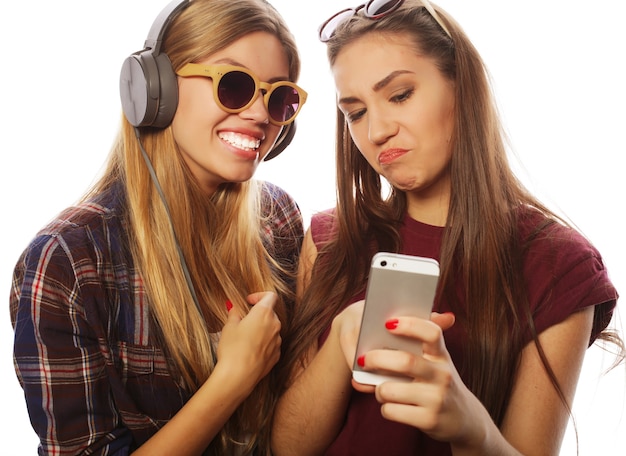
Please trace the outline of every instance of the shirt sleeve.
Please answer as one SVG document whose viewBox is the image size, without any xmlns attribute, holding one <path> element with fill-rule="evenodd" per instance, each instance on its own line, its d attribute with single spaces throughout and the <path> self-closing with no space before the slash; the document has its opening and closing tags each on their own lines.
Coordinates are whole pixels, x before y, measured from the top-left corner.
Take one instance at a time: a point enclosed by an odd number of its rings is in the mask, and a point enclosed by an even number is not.
<svg viewBox="0 0 626 456">
<path fill-rule="evenodd" d="M 265 242 L 272 246 L 275 258 L 289 271 L 295 273 L 304 235 L 303 219 L 300 209 L 296 202 L 289 194 L 279 187 L 268 182 L 264 182 L 264 194 L 263 209 L 264 215 L 267 219 Z"/>
<path fill-rule="evenodd" d="M 610 322 L 618 297 L 617 291 L 610 280 L 600 254 L 591 243 L 575 230 L 555 223 L 530 242 L 525 264 L 525 274 L 529 288 L 529 297 L 537 334 L 551 326 L 563 321 L 572 314 L 589 306 L 595 306 L 594 322 L 589 342 L 590 346 Z"/>
<path fill-rule="evenodd" d="M 90 326 L 84 307 L 80 278 L 95 267 L 87 261 L 74 262 L 61 237 L 44 235 L 35 239 L 21 257 L 14 271 L 10 300 L 11 319 L 14 330 L 14 362 L 17 375 L 24 392 L 31 423 L 40 440 L 39 454 L 71 455 L 77 454 L 128 454 L 131 441 L 130 432 L 121 425 L 114 406 L 107 377 L 106 363 L 100 348 L 101 343 Z"/>
<path fill-rule="evenodd" d="M 335 216 L 336 210 L 332 208 L 320 212 L 313 215 L 311 219 L 311 233 L 314 243 L 319 250 L 321 246 L 329 241 L 334 233 L 335 227 Z"/>
</svg>

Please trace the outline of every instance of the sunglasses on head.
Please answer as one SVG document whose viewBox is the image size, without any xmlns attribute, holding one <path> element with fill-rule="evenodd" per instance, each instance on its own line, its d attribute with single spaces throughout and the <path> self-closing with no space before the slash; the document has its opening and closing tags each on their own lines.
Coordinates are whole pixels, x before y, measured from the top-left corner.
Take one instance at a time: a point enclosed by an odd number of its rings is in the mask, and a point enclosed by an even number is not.
<svg viewBox="0 0 626 456">
<path fill-rule="evenodd" d="M 375 20 L 382 18 L 396 10 L 404 3 L 404 0 L 369 0 L 369 1 L 355 8 L 350 8 L 340 11 L 332 16 L 318 28 L 320 41 L 325 42 L 329 41 L 334 34 L 337 27 L 347 21 L 361 10 L 363 10 L 363 16 L 370 19 Z M 428 0 L 422 0 L 422 4 L 447 35 L 451 38 L 451 34 L 433 7 Z"/>
<path fill-rule="evenodd" d="M 245 68 L 226 64 L 212 65 L 204 65 L 188 63 L 176 72 L 180 77 L 201 76 L 211 78 L 213 82 L 214 97 L 216 102 L 221 109 L 229 113 L 239 113 L 249 108 L 256 100 L 258 92 L 262 91 L 264 104 L 268 111 L 270 124 L 279 125 L 285 125 L 293 122 L 307 98 L 307 93 L 297 85 L 289 81 L 279 81 L 272 83 L 262 82 L 251 72 Z"/>
</svg>

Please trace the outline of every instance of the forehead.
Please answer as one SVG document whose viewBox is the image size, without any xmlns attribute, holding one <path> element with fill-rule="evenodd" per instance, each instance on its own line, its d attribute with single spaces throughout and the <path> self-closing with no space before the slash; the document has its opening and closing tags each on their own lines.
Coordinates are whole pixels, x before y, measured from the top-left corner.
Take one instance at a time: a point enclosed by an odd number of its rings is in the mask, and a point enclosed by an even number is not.
<svg viewBox="0 0 626 456">
<path fill-rule="evenodd" d="M 229 63 L 245 67 L 253 71 L 262 79 L 270 79 L 280 76 L 284 79 L 288 78 L 289 74 L 289 60 L 284 46 L 276 36 L 270 33 L 262 31 L 258 31 L 243 36 L 209 57 L 204 63 Z"/>
<path fill-rule="evenodd" d="M 416 71 L 425 65 L 434 65 L 432 60 L 421 55 L 414 42 L 405 35 L 395 34 L 368 33 L 344 46 L 338 54 L 332 66 L 332 72 L 338 89 L 358 80 L 364 80 L 377 81 L 383 78 L 392 71 L 403 70 Z"/>
</svg>

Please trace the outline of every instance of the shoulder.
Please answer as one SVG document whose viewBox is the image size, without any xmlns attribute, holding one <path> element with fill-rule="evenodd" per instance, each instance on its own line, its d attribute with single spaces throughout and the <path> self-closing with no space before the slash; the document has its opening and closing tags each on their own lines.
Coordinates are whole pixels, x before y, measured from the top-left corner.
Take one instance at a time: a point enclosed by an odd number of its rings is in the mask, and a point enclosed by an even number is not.
<svg viewBox="0 0 626 456">
<path fill-rule="evenodd" d="M 526 209 L 519 216 L 519 231 L 525 253 L 526 261 L 536 263 L 553 268 L 553 273 L 560 275 L 566 274 L 578 265 L 585 262 L 604 270 L 601 254 L 588 239 L 583 236 L 578 230 L 546 216 L 533 209 Z"/>
<path fill-rule="evenodd" d="M 291 257 L 297 256 L 301 246 L 304 235 L 304 228 L 302 215 L 299 206 L 293 197 L 280 187 L 269 182 L 263 181 L 258 181 L 261 188 L 261 202 L 262 220 L 264 231 L 264 242 L 268 245 L 273 245 L 275 249 L 278 249 L 280 255 Z"/>
<path fill-rule="evenodd" d="M 520 212 L 519 225 L 520 234 L 524 248 L 524 271 L 531 307 L 537 318 L 536 323 L 539 331 L 566 318 L 574 312 L 590 306 L 594 306 L 596 315 L 591 341 L 609 324 L 618 296 L 617 292 L 610 279 L 601 255 L 594 245 L 577 230 L 531 209 Z"/>
<path fill-rule="evenodd" d="M 337 221 L 336 212 L 337 214 L 336 208 L 330 208 L 323 211 L 313 214 L 311 218 L 310 231 L 313 240 L 316 246 L 319 246 L 329 241 L 336 231 L 336 219 Z"/>
<path fill-rule="evenodd" d="M 43 268 L 50 273 L 56 269 L 58 273 L 78 275 L 75 270 L 87 271 L 87 264 L 102 263 L 114 252 L 122 253 L 126 228 L 119 200 L 111 194 L 101 195 L 96 199 L 80 203 L 66 209 L 56 216 L 49 224 L 39 231 L 23 252 L 18 263 L 18 268 L 27 269 L 35 268 L 40 270 Z"/>
<path fill-rule="evenodd" d="M 85 246 L 115 243 L 119 238 L 122 231 L 126 231 L 125 203 L 121 194 L 115 190 L 111 190 L 98 195 L 93 198 L 66 209 L 59 214 L 37 234 L 37 238 L 44 238 L 48 237 L 57 239 L 60 244 L 71 250 L 75 250 Z"/>
<path fill-rule="evenodd" d="M 282 188 L 272 183 L 265 181 L 260 181 L 262 197 L 262 211 L 264 216 L 269 216 L 283 223 L 302 223 L 302 217 L 300 209 L 294 198 Z"/>
</svg>

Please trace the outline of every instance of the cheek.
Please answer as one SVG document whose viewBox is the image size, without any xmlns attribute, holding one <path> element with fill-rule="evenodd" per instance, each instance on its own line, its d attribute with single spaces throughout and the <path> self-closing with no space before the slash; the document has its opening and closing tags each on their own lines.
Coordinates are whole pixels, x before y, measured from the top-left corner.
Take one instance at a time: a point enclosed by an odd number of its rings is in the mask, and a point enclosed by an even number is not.
<svg viewBox="0 0 626 456">
<path fill-rule="evenodd" d="M 351 137 L 361 155 L 369 164 L 374 170 L 380 174 L 381 171 L 378 166 L 376 149 L 369 139 L 367 127 L 364 127 L 365 123 L 363 122 L 359 122 L 355 124 L 348 124 L 348 130 Z"/>
<path fill-rule="evenodd" d="M 189 78 L 182 78 L 179 82 L 179 100 L 174 120 L 186 127 L 192 127 L 193 124 L 202 123 L 225 116 L 226 113 L 219 108 L 214 100 L 210 82 L 209 80 Z"/>
<path fill-rule="evenodd" d="M 367 158 L 367 147 L 369 142 L 368 137 L 367 129 L 362 126 L 365 122 L 360 122 L 356 124 L 348 124 L 348 130 L 353 142 L 354 142 L 359 150 L 363 156 Z"/>
<path fill-rule="evenodd" d="M 280 127 L 274 125 L 270 123 L 266 130 L 266 135 L 262 145 L 262 151 L 262 155 L 259 160 L 262 161 L 270 152 L 274 147 L 275 143 L 278 139 L 282 131 Z"/>
</svg>

